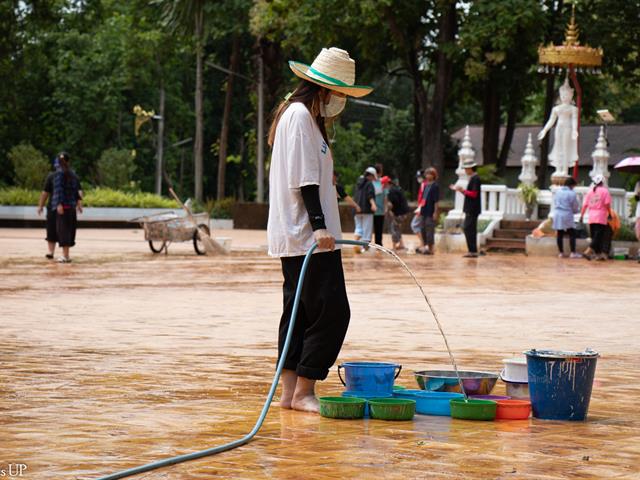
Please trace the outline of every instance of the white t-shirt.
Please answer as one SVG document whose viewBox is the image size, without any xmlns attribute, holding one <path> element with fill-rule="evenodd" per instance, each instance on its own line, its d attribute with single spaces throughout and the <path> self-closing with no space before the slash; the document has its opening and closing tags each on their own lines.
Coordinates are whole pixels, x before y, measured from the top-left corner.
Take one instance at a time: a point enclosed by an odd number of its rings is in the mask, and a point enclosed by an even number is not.
<svg viewBox="0 0 640 480">
<path fill-rule="evenodd" d="M 314 242 L 314 236 L 301 193 L 300 188 L 307 185 L 319 185 L 319 196 L 327 230 L 337 239 L 341 239 L 341 229 L 336 190 L 333 184 L 333 161 L 330 149 L 307 108 L 301 102 L 293 102 L 282 115 L 277 125 L 271 160 L 269 183 L 269 215 L 267 231 L 269 256 L 278 257 L 288 257 L 305 255 Z"/>
</svg>

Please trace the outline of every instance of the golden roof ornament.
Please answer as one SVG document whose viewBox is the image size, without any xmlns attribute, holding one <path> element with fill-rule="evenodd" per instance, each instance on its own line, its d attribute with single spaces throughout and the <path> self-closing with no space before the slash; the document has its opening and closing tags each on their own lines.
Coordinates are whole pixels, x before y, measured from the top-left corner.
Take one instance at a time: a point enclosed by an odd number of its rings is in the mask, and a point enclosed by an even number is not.
<svg viewBox="0 0 640 480">
<path fill-rule="evenodd" d="M 539 61 L 540 66 L 537 72 L 544 73 L 561 73 L 572 65 L 578 72 L 593 73 L 601 73 L 600 68 L 602 65 L 603 52 L 601 48 L 593 48 L 587 45 L 581 46 L 579 40 L 579 28 L 575 20 L 575 2 L 572 7 L 572 12 L 570 20 L 565 31 L 565 38 L 562 45 L 554 45 L 551 43 L 545 47 L 541 45 L 538 49 Z"/>
</svg>

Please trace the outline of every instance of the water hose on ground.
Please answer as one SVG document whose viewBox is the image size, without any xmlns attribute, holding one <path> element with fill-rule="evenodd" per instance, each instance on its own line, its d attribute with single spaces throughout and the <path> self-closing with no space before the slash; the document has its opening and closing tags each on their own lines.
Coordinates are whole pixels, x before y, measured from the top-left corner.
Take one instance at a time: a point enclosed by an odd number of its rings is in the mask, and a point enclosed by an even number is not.
<svg viewBox="0 0 640 480">
<path fill-rule="evenodd" d="M 97 480 L 116 480 L 177 464 L 213 455 L 237 448 L 251 441 L 261 428 L 269 409 L 276 391 L 289 347 L 297 315 L 302 288 L 310 259 L 317 246 L 315 242 L 305 255 L 295 294 L 291 317 L 283 348 L 271 386 L 260 414 L 252 430 L 244 437 L 228 443 L 207 449 L 164 459 L 118 472 L 98 478 Z M 458 379 L 462 392 L 466 395 L 452 354 L 436 313 L 424 291 L 414 275 L 403 260 L 392 251 L 381 246 L 365 242 L 350 240 L 336 240 L 336 244 L 350 245 L 374 248 L 390 255 L 400 262 L 403 267 L 410 275 L 420 290 L 432 314 L 443 337 Z"/>
</svg>

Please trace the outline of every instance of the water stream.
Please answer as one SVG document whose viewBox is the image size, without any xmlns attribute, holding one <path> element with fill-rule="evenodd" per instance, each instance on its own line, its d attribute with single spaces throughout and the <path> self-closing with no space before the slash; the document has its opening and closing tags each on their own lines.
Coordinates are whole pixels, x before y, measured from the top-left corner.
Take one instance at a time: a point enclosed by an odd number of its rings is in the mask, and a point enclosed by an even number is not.
<svg viewBox="0 0 640 480">
<path fill-rule="evenodd" d="M 448 341 L 440 322 L 437 314 L 421 285 L 413 273 L 407 265 L 396 253 L 391 250 L 376 244 L 370 243 L 368 246 L 390 255 L 396 259 L 409 274 L 420 291 L 435 321 L 439 331 L 443 339 L 456 375 L 462 393 L 463 393 L 465 402 L 469 401 L 465 390 L 453 355 L 448 343 Z"/>
</svg>

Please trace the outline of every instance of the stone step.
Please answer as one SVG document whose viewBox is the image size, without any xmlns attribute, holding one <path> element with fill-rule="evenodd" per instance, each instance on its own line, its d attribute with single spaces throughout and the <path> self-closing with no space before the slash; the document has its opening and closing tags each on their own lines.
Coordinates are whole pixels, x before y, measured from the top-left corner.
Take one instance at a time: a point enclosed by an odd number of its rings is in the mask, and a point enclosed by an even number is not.
<svg viewBox="0 0 640 480">
<path fill-rule="evenodd" d="M 528 234 L 532 233 L 528 230 L 512 229 L 498 229 L 494 231 L 494 238 L 513 239 L 525 239 Z"/>
<path fill-rule="evenodd" d="M 486 247 L 488 251 L 502 250 L 524 252 L 526 251 L 526 244 L 524 239 L 516 239 L 494 238 L 489 238 L 486 242 Z"/>
<path fill-rule="evenodd" d="M 524 230 L 528 230 L 530 233 L 533 229 L 537 228 L 540 223 L 539 221 L 515 220 L 502 220 L 500 223 L 500 229 L 507 229 L 511 230 L 515 229 Z"/>
</svg>

